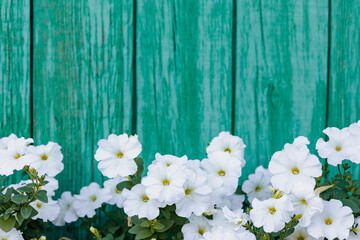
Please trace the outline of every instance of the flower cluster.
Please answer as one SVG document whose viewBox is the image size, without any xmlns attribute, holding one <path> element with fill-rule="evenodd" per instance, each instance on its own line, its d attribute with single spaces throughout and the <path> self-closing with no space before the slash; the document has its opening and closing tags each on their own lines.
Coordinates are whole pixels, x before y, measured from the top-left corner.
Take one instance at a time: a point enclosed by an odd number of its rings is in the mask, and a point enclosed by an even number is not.
<svg viewBox="0 0 360 240">
<path fill-rule="evenodd" d="M 152 163 L 148 166 L 147 173 L 143 174 L 144 162 L 140 157 L 142 146 L 137 137 L 124 134 L 118 136 L 113 134 L 99 141 L 95 156 L 99 169 L 107 179 L 102 186 L 94 182 L 81 188 L 79 195 L 64 191 L 59 200 L 53 200 L 58 183 L 55 177 L 63 168 L 60 146 L 53 142 L 39 146 L 32 146 L 32 139 L 18 138 L 14 134 L 0 140 L 0 174 L 8 176 L 15 170 L 25 169 L 31 178 L 5 188 L 6 194 L 0 195 L 0 205 L 7 196 L 17 202 L 12 213 L 4 202 L 5 211 L 0 212 L 0 239 L 23 239 L 24 224 L 5 225 L 5 218 L 18 218 L 23 214 L 23 208 L 31 209 L 28 213 L 24 211 L 27 218 L 34 220 L 48 221 L 60 227 L 81 219 L 96 239 L 169 239 L 200 240 L 273 239 L 360 239 L 360 181 L 353 178 L 350 169 L 352 164 L 360 164 L 360 121 L 344 129 L 328 128 L 324 130 L 328 140 L 319 139 L 316 144 L 317 154 L 311 153 L 309 147 L 310 141 L 305 137 L 298 137 L 291 143 L 285 144 L 282 150 L 273 153 L 267 169 L 260 165 L 239 187 L 238 182 L 246 162 L 244 158 L 245 145 L 242 139 L 227 132 L 222 132 L 212 140 L 206 149 L 207 156 L 204 160 L 190 159 L 185 155 L 181 157 L 157 153 Z M 100 231 L 93 227 L 100 210 L 108 217 L 108 221 Z M 338 172 L 333 176 L 328 176 L 335 171 L 331 166 L 336 166 Z M 116 208 L 106 209 L 106 205 L 115 205 Z M 121 220 L 121 224 L 111 216 L 116 216 Z M 29 199 L 23 200 L 21 196 L 26 194 Z"/>
</svg>

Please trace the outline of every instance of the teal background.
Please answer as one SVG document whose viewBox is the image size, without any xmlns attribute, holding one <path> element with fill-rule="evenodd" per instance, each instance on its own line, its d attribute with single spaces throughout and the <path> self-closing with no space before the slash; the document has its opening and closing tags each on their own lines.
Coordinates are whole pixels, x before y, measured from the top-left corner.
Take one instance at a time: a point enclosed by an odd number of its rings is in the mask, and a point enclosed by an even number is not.
<svg viewBox="0 0 360 240">
<path fill-rule="evenodd" d="M 103 180 L 93 156 L 97 148 L 96 142 L 112 133 L 137 133 L 143 146 L 142 156 L 148 165 L 153 159 L 156 152 L 187 156 L 192 159 L 205 158 L 205 146 L 221 131 L 225 130 L 242 137 L 247 146 L 245 154 L 247 165 L 243 172 L 244 178 L 260 164 L 267 165 L 272 154 L 296 136 L 303 135 L 309 137 L 313 149 L 317 139 L 323 136 L 321 131 L 328 126 L 344 127 L 360 119 L 360 2 L 356 0 L 171 0 L 65 0 L 1 0 L 0 7 L 0 133 L 4 137 L 11 133 L 34 138 L 36 144 L 45 144 L 49 141 L 57 141 L 63 148 L 65 170 L 59 175 L 60 191 L 69 190 L 75 193 L 90 182 Z M 20 177 L 15 174 L 12 181 Z"/>
</svg>

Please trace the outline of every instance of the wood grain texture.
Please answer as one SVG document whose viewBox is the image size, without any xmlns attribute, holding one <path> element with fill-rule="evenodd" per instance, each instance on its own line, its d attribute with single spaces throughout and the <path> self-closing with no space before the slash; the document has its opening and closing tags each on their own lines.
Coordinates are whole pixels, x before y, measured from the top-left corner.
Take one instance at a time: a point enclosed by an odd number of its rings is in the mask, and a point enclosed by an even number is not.
<svg viewBox="0 0 360 240">
<path fill-rule="evenodd" d="M 63 148 L 65 170 L 58 177 L 60 184 L 59 193 L 67 190 L 77 194 L 80 188 L 93 181 L 102 182 L 103 178 L 97 167 L 97 163 L 94 158 L 98 140 L 106 137 L 112 133 L 120 134 L 124 132 L 131 133 L 132 97 L 132 56 L 133 50 L 132 3 L 127 1 L 108 0 L 104 1 L 92 0 L 78 0 L 68 1 L 44 0 L 34 2 L 34 102 L 34 137 L 37 144 L 41 143 L 45 144 L 49 141 L 57 141 Z"/>
<path fill-rule="evenodd" d="M 222 130 L 231 130 L 231 67 L 232 1 L 211 1 L 199 0 L 197 1 L 137 1 L 137 8 L 136 70 L 137 76 L 137 132 L 143 145 L 143 155 L 147 165 L 153 160 L 156 152 L 181 156 L 185 154 L 192 159 L 200 159 L 205 157 L 205 148 L 211 139 Z"/>
<path fill-rule="evenodd" d="M 24 0 L 14 1 L 6 0 L 0 1 L 0 91 L 0 137 L 7 136 L 14 132 L 18 136 L 31 137 L 31 117 L 30 111 L 31 107 L 30 98 L 30 4 L 30 0 Z M 20 174 L 15 174 L 11 177 L 13 182 L 20 178 Z"/>
<path fill-rule="evenodd" d="M 245 155 L 247 163 L 243 173 L 244 178 L 260 164 L 267 166 L 273 153 L 282 149 L 285 142 L 292 142 L 294 138 L 300 135 L 307 136 L 312 143 L 312 147 L 321 135 L 321 131 L 325 128 L 326 116 L 327 71 L 328 29 L 328 2 L 320 0 L 284 1 L 242 1 L 237 1 L 236 16 L 237 31 L 236 38 L 236 71 L 235 134 L 243 137 L 247 147 Z"/>
<path fill-rule="evenodd" d="M 331 126 L 341 128 L 349 126 L 353 122 L 360 120 L 360 33 L 360 2 L 355 0 L 344 1 L 336 0 L 331 0 L 331 11 L 330 58 L 329 98 L 328 105 L 328 125 Z M 359 176 L 360 172 L 358 165 L 354 171 L 355 176 Z"/>
</svg>

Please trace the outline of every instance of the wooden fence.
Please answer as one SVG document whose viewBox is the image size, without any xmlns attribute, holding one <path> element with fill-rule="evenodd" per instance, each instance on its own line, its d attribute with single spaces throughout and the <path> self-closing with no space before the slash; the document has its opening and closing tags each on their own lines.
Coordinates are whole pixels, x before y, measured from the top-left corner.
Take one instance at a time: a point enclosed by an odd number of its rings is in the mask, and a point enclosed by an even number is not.
<svg viewBox="0 0 360 240">
<path fill-rule="evenodd" d="M 56 140 L 63 148 L 65 170 L 59 175 L 61 191 L 69 190 L 75 193 L 84 185 L 103 180 L 93 156 L 97 148 L 96 142 L 112 133 L 137 133 L 143 145 L 142 155 L 148 164 L 152 161 L 156 152 L 180 155 L 187 154 L 190 159 L 204 159 L 206 144 L 223 129 L 243 138 L 247 146 L 246 153 L 247 166 L 243 172 L 245 177 L 260 164 L 267 165 L 272 154 L 299 134 L 309 137 L 313 149 L 317 139 L 323 136 L 321 132 L 326 126 L 344 127 L 360 118 L 360 1 L 352 0 L 182 0 L 0 0 L 0 135 L 5 136 L 13 133 L 34 138 L 36 145 Z"/>
</svg>

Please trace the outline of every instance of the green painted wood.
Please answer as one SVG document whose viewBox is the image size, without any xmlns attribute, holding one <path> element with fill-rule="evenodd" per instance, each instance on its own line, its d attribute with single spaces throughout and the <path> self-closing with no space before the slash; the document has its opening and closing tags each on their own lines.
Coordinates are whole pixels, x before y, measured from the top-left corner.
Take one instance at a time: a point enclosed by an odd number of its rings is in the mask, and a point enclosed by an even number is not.
<svg viewBox="0 0 360 240">
<path fill-rule="evenodd" d="M 355 0 L 344 1 L 336 0 L 331 0 L 331 11 L 330 58 L 329 101 L 328 102 L 328 125 L 331 126 L 341 128 L 349 126 L 353 122 L 360 120 L 360 67 L 359 69 L 360 61 L 360 2 Z M 353 173 L 358 177 L 360 174 L 360 168 L 357 166 Z"/>
<path fill-rule="evenodd" d="M 137 1 L 136 50 L 137 112 L 137 132 L 143 145 L 143 155 L 147 164 L 151 163 L 156 152 L 181 156 L 185 154 L 192 159 L 200 159 L 205 157 L 205 148 L 211 139 L 221 131 L 231 129 L 231 94 L 232 90 L 231 57 L 232 31 L 232 1 L 223 1 L 217 0 L 207 1 L 203 0 L 191 1 L 151 1 Z"/>
<path fill-rule="evenodd" d="M 7 136 L 14 132 L 18 136 L 31 137 L 30 96 L 30 9 L 30 0 L 19 0 L 17 1 L 3 0 L 0 3 L 0 91 L 0 137 Z M 13 182 L 20 178 L 20 174 L 15 174 L 11 177 Z"/>
<path fill-rule="evenodd" d="M 36 143 L 58 142 L 63 148 L 65 170 L 58 177 L 60 184 L 59 192 L 67 190 L 77 194 L 81 187 L 93 181 L 101 182 L 103 179 L 93 156 L 97 148 L 98 140 L 107 137 L 110 133 L 120 134 L 124 132 L 131 134 L 132 122 L 132 70 L 133 36 L 132 20 L 133 7 L 131 1 L 103 0 L 73 0 L 69 1 L 45 0 L 34 1 L 34 81 L 33 85 L 34 103 L 34 136 Z M 79 230 L 75 229 L 70 232 L 74 238 Z"/>
<path fill-rule="evenodd" d="M 322 131 L 325 127 L 326 119 L 327 73 L 328 27 L 328 1 L 319 0 L 269 1 L 237 1 L 236 16 L 237 31 L 236 38 L 236 72 L 235 133 L 243 138 L 247 146 L 245 154 L 247 164 L 242 175 L 245 177 L 261 164 L 267 166 L 273 152 L 281 150 L 285 142 L 292 142 L 294 138 L 300 135 L 307 136 L 311 142 L 313 148 Z"/>
</svg>

